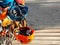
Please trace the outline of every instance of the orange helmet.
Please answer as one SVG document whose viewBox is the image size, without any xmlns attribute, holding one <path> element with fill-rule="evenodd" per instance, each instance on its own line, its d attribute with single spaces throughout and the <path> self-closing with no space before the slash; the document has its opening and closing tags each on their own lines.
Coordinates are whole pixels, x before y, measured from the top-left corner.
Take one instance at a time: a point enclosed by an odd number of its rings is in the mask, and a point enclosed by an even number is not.
<svg viewBox="0 0 60 45">
<path fill-rule="evenodd" d="M 15 1 L 19 4 L 25 5 L 25 1 L 23 0 L 17 0 Z"/>
<path fill-rule="evenodd" d="M 6 18 L 7 16 L 7 8 L 4 12 L 4 9 L 0 8 L 0 20 L 2 20 Z"/>
<path fill-rule="evenodd" d="M 23 27 L 18 30 L 17 29 L 15 30 L 14 35 L 17 41 L 19 41 L 23 44 L 27 44 L 33 40 L 34 38 L 34 29 L 32 29 L 29 27 Z M 31 30 L 30 35 L 26 35 L 26 31 L 25 33 L 26 30 Z M 20 31 L 19 32 L 19 30 L 20 30 Z"/>
</svg>

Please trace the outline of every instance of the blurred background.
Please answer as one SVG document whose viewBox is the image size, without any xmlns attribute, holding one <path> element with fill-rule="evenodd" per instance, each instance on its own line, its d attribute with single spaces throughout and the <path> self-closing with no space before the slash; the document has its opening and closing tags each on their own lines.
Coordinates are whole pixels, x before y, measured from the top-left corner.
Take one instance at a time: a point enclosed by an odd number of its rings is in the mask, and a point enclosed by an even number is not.
<svg viewBox="0 0 60 45">
<path fill-rule="evenodd" d="M 35 33 L 34 36 L 35 34 L 34 39 L 31 43 L 28 44 L 25 44 L 25 45 L 37 45 L 37 44 L 42 45 L 60 45 L 60 0 L 25 0 L 26 2 L 26 6 L 28 6 L 29 10 L 27 18 L 26 16 L 28 26 L 32 27 L 31 28 L 35 29 Z M 21 43 L 16 40 L 13 40 L 12 44 L 13 42 L 13 45 L 24 45 L 23 44 L 19 44 Z M 3 27 L 0 28 L 1 30 L 2 28 Z M 38 30 L 41 29 L 43 30 Z"/>
<path fill-rule="evenodd" d="M 26 4 L 29 8 L 29 12 L 27 17 L 27 21 L 28 25 L 35 29 L 40 29 L 53 28 L 60 28 L 60 0 L 26 0 Z"/>
</svg>

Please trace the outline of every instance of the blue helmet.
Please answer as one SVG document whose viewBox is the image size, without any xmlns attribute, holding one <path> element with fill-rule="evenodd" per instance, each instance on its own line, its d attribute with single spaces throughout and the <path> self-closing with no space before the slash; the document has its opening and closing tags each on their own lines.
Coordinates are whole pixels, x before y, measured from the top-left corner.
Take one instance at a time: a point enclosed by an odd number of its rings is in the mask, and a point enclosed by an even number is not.
<svg viewBox="0 0 60 45">
<path fill-rule="evenodd" d="M 6 4 L 10 2 L 13 2 L 15 0 L 2 0 L 4 4 L 5 3 Z"/>
<path fill-rule="evenodd" d="M 5 7 L 9 6 L 11 8 L 13 4 L 14 0 L 2 0 L 1 2 L 0 0 L 0 5 L 1 7 Z"/>
<path fill-rule="evenodd" d="M 19 20 L 24 20 L 27 15 L 28 11 L 28 7 L 24 6 L 25 7 L 20 7 L 16 5 L 15 4 L 14 8 L 13 8 L 9 11 L 9 15 L 8 15 L 12 20 L 21 21 Z"/>
</svg>

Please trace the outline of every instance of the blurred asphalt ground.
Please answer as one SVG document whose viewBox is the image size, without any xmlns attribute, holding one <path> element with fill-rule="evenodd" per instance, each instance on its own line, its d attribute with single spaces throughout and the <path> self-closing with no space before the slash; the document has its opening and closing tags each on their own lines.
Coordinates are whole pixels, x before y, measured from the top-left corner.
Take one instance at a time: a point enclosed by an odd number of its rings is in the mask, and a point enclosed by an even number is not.
<svg viewBox="0 0 60 45">
<path fill-rule="evenodd" d="M 28 25 L 32 27 L 34 29 L 40 29 L 53 28 L 60 28 L 60 0 L 27 0 L 29 1 L 26 0 L 26 4 L 29 8 L 29 12 L 27 17 L 27 21 Z"/>
</svg>

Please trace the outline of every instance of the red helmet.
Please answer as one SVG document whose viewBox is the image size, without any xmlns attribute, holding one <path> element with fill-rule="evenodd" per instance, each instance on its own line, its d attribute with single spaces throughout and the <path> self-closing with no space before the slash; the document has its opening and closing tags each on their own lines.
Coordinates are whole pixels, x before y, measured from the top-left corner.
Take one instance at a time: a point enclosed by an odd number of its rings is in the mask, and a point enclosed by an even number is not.
<svg viewBox="0 0 60 45">
<path fill-rule="evenodd" d="M 25 3 L 25 1 L 23 0 L 16 0 L 17 3 L 20 4 L 24 5 Z"/>
</svg>

